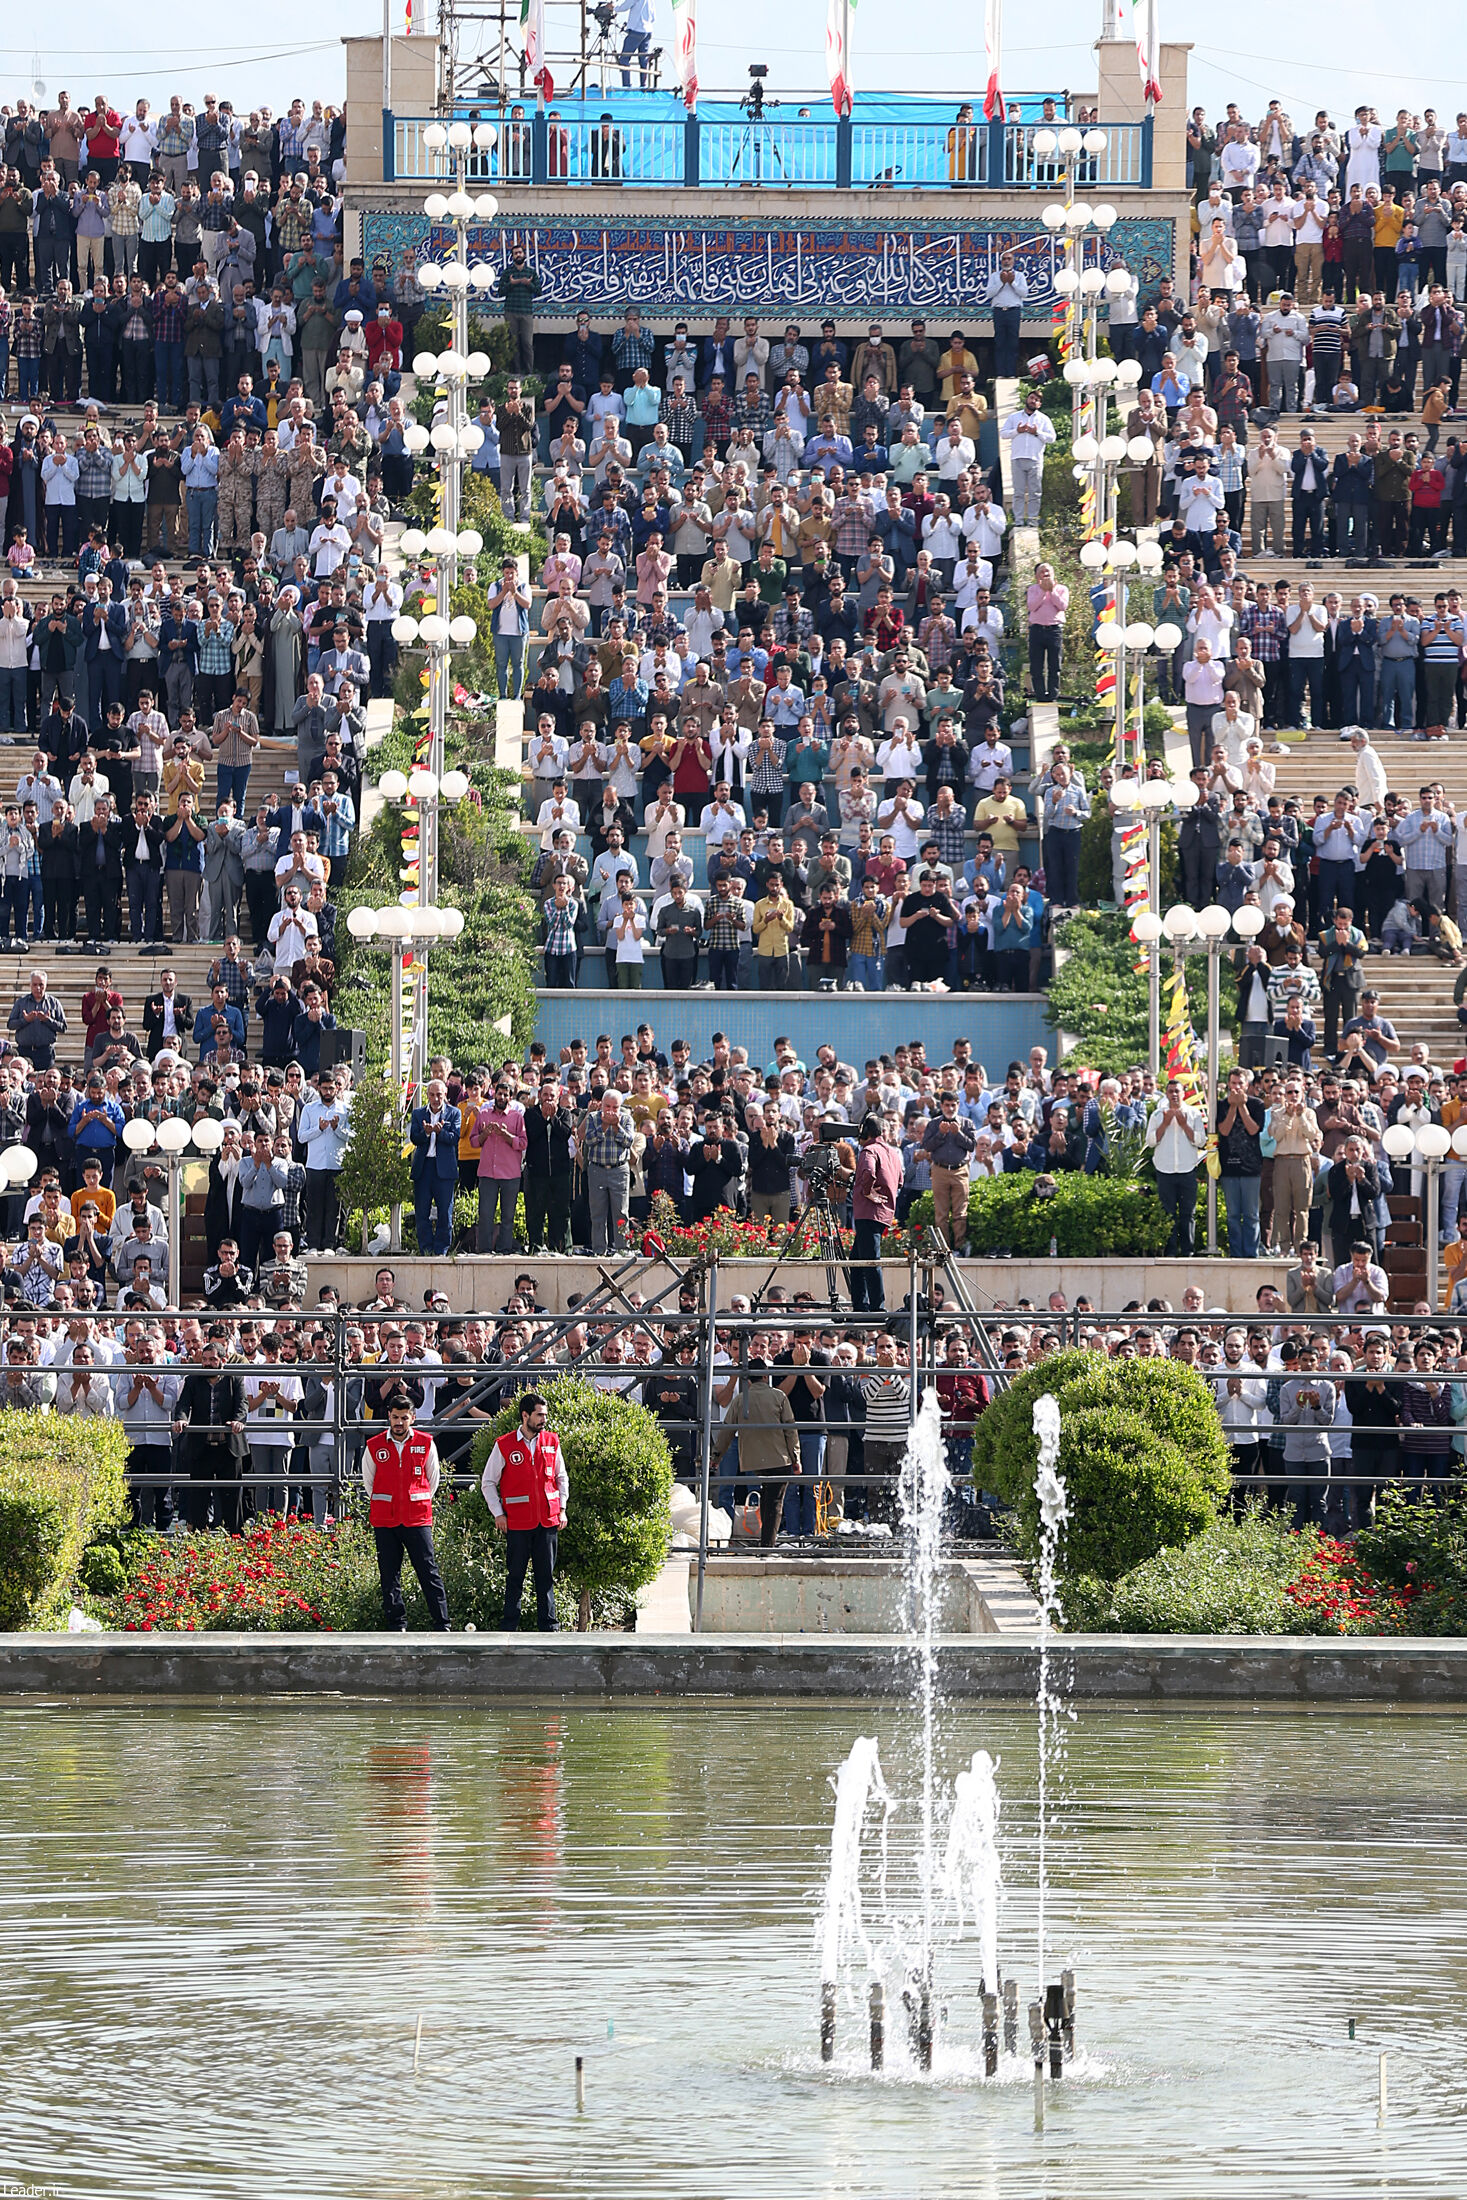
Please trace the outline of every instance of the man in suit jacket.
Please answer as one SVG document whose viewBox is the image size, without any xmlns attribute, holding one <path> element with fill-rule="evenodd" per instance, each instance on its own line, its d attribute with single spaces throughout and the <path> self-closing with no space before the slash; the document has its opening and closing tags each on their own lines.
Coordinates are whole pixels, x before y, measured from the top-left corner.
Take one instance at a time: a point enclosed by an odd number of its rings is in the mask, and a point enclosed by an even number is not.
<svg viewBox="0 0 1467 2200">
<path fill-rule="evenodd" d="M 298 781 L 291 790 L 291 799 L 270 812 L 267 823 L 276 835 L 276 861 L 289 854 L 292 836 L 296 831 L 323 834 L 325 827 L 324 815 L 308 801 L 305 786 Z"/>
<path fill-rule="evenodd" d="M 128 615 L 125 605 L 112 600 L 111 584 L 104 577 L 99 580 L 97 594 L 87 605 L 82 617 L 84 650 L 88 679 L 89 715 L 92 725 L 102 724 L 108 704 L 122 701 L 128 627 Z M 104 636 L 108 647 L 103 649 Z"/>
<path fill-rule="evenodd" d="M 132 802 L 132 822 L 124 829 L 123 842 L 128 901 L 130 939 L 134 945 L 145 943 L 151 951 L 159 948 L 165 840 L 163 823 L 157 814 L 153 796 L 141 791 Z"/>
<path fill-rule="evenodd" d="M 74 940 L 78 877 L 79 830 L 72 819 L 68 805 L 60 803 L 40 831 L 38 838 L 47 939 L 69 944 Z"/>
<path fill-rule="evenodd" d="M 414 1108 L 410 1121 L 410 1138 L 413 1148 L 412 1170 L 415 1204 L 415 1227 L 419 1252 L 444 1257 L 450 1251 L 461 1120 L 460 1110 L 447 1102 L 445 1084 L 433 1079 L 426 1088 L 424 1104 Z"/>
<path fill-rule="evenodd" d="M 104 943 L 119 944 L 121 936 L 121 902 L 124 873 L 124 830 L 113 814 L 109 796 L 98 797 L 91 822 L 79 829 L 78 869 L 85 908 L 88 945 L 95 947 Z"/>
<path fill-rule="evenodd" d="M 146 998 L 143 1010 L 144 1037 L 149 1056 L 155 1056 L 165 1045 L 180 1048 L 191 1032 L 193 1021 L 193 1004 L 190 996 L 178 990 L 175 971 L 166 968 L 161 974 L 159 989 Z"/>
<path fill-rule="evenodd" d="M 205 1226 L 208 1245 L 215 1250 L 225 1237 L 240 1242 L 243 1189 L 240 1172 L 243 1149 L 243 1139 L 237 1122 L 226 1122 L 223 1146 L 210 1162 L 206 1193 Z"/>
<path fill-rule="evenodd" d="M 199 1531 L 207 1527 L 212 1502 L 215 1526 L 237 1533 L 241 1518 L 240 1474 L 246 1455 L 243 1381 L 222 1368 L 219 1347 L 211 1341 L 204 1345 L 195 1368 L 185 1379 L 176 1404 L 173 1427 L 178 1443 L 178 1470 L 191 1484 L 184 1497 L 189 1526 Z"/>
<path fill-rule="evenodd" d="M 1325 490 L 1329 479 L 1328 461 L 1317 449 L 1312 432 L 1305 428 L 1300 435 L 1299 447 L 1290 455 L 1293 549 L 1295 558 L 1323 555 L 1322 521 Z"/>
<path fill-rule="evenodd" d="M 233 803 L 221 803 L 207 833 L 204 850 L 204 876 L 209 905 L 209 939 L 220 943 L 239 929 L 239 904 L 244 891 L 244 830 L 235 817 Z"/>
</svg>

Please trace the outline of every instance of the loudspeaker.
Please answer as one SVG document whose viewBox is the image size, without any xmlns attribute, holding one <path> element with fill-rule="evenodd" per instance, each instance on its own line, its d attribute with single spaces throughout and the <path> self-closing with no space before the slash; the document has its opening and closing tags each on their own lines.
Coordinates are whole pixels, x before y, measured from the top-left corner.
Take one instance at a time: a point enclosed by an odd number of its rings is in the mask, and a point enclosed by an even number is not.
<svg viewBox="0 0 1467 2200">
<path fill-rule="evenodd" d="M 1286 1073 L 1290 1066 L 1289 1043 L 1286 1038 L 1269 1035 L 1262 1041 L 1262 1058 L 1260 1066 L 1282 1074 Z"/>
<path fill-rule="evenodd" d="M 366 1040 L 364 1031 L 336 1028 L 322 1033 L 319 1061 L 321 1070 L 334 1069 L 344 1063 L 350 1066 L 354 1083 L 363 1080 L 366 1067 Z"/>
</svg>

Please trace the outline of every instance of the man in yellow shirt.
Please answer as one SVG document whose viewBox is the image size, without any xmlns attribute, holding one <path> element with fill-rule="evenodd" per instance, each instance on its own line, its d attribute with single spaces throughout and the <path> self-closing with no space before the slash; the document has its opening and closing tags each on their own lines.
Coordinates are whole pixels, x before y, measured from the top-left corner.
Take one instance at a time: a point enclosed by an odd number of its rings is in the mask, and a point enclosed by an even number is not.
<svg viewBox="0 0 1467 2200">
<path fill-rule="evenodd" d="M 780 875 L 772 870 L 767 882 L 765 896 L 756 903 L 751 916 L 759 990 L 788 990 L 791 983 L 790 940 L 799 917 Z"/>
<path fill-rule="evenodd" d="M 1003 775 L 995 778 L 991 793 L 980 801 L 973 813 L 973 828 L 977 834 L 988 833 L 991 837 L 994 853 L 1009 858 L 1016 856 L 1019 849 L 1019 834 L 1029 823 L 1027 809 L 1022 799 L 1012 793 L 1010 783 Z"/>
<path fill-rule="evenodd" d="M 101 1163 L 94 1159 L 82 1163 L 82 1186 L 71 1194 L 69 1204 L 73 1218 L 79 1218 L 83 1202 L 88 1202 L 96 1206 L 99 1233 L 104 1236 L 110 1233 L 116 1210 L 116 1194 L 101 1184 Z"/>
<path fill-rule="evenodd" d="M 946 406 L 959 389 L 961 377 L 965 374 L 973 378 L 975 386 L 980 371 L 978 359 L 966 346 L 964 335 L 960 329 L 953 329 L 948 346 L 941 356 L 938 365 L 943 402 Z"/>
</svg>

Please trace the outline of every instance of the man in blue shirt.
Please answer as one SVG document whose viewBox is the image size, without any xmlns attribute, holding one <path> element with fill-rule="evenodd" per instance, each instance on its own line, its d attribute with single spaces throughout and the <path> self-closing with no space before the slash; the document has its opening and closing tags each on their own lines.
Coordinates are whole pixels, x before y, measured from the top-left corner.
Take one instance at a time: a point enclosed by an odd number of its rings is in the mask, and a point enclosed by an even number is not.
<svg viewBox="0 0 1467 2200">
<path fill-rule="evenodd" d="M 212 987 L 210 1002 L 199 1009 L 195 1016 L 192 1036 L 198 1049 L 200 1062 L 214 1057 L 221 1040 L 242 1053 L 245 1045 L 245 1024 L 240 1009 L 229 1001 L 227 987 L 221 982 Z"/>
</svg>

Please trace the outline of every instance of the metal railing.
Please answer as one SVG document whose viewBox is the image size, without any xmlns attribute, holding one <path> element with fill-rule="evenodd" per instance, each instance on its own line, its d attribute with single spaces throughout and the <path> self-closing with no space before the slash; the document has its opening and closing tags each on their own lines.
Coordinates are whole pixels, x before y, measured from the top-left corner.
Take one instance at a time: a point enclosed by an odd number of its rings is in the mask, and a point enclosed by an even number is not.
<svg viewBox="0 0 1467 2200">
<path fill-rule="evenodd" d="M 908 1260 L 902 1304 L 865 1310 L 834 1299 L 863 1266 L 845 1255 L 830 1265 L 811 1259 L 778 1267 L 745 1305 L 726 1304 L 717 1263 L 677 1272 L 649 1297 L 639 1291 L 665 1265 L 648 1257 L 606 1267 L 579 1307 L 562 1315 L 306 1312 L 202 1317 L 227 1354 L 253 1347 L 252 1329 L 308 1330 L 325 1335 L 330 1350 L 283 1367 L 285 1372 L 331 1385 L 328 1418 L 245 1419 L 233 1431 L 239 1456 L 199 1474 L 192 1426 L 180 1432 L 169 1415 L 130 1430 L 135 1448 L 169 1451 L 168 1465 L 135 1466 L 128 1475 L 136 1495 L 172 1490 L 179 1515 L 207 1488 L 227 1525 L 276 1508 L 283 1492 L 299 1510 L 333 1511 L 359 1476 L 364 1446 L 386 1423 L 372 1407 L 377 1387 L 395 1379 L 436 1388 L 417 1408 L 417 1424 L 439 1440 L 447 1486 L 464 1491 L 478 1484 L 468 1460 L 474 1437 L 523 1391 L 570 1372 L 638 1399 L 675 1376 L 685 1411 L 655 1411 L 673 1452 L 676 1475 L 699 1495 L 695 1623 L 700 1619 L 713 1509 L 758 1506 L 763 1524 L 783 1515 L 788 1489 L 825 1484 L 843 1506 L 852 1493 L 875 1520 L 895 1520 L 899 1463 L 867 1458 L 863 1445 L 879 1443 L 849 1395 L 793 1421 L 794 1433 L 844 1441 L 847 1454 L 836 1461 L 771 1474 L 718 1455 L 720 1431 L 773 1328 L 828 1349 L 856 1338 L 895 1340 L 888 1372 L 905 1386 L 897 1418 L 911 1423 L 923 1391 L 950 1376 L 979 1376 L 992 1399 L 1013 1379 L 1003 1362 L 1003 1332 L 1020 1328 L 1066 1350 L 1113 1323 L 1086 1313 L 976 1308 L 968 1274 L 949 1261 Z M 1350 1458 L 1289 1460 L 1282 1451 L 1295 1426 L 1276 1420 L 1267 1403 L 1245 1438 L 1232 1431 L 1235 1500 L 1258 1496 L 1346 1527 L 1372 1491 L 1392 1484 L 1430 1492 L 1463 1471 L 1446 1423 L 1423 1437 L 1413 1424 L 1353 1428 Z M 428 1340 L 424 1357 L 363 1361 L 359 1337 L 417 1325 Z M 1221 1325 L 1216 1317 L 1147 1313 L 1119 1317 L 1138 1331 Z M 972 1420 L 951 1412 L 945 1424 L 961 1493 Z M 1411 1380 L 1393 1367 L 1382 1374 L 1363 1367 L 1317 1377 L 1349 1392 L 1369 1382 Z M 506 1354 L 487 1345 L 488 1333 L 523 1319 L 534 1325 L 530 1342 Z M 1285 1317 L 1287 1326 L 1332 1335 L 1361 1324 L 1350 1316 Z M 111 1382 L 121 1420 L 134 1362 L 84 1370 Z M 1391 1325 L 1411 1335 L 1457 1326 L 1432 1316 L 1392 1316 Z M 486 1349 L 456 1356 L 455 1338 L 476 1320 L 486 1325 Z M 858 1385 L 881 1370 L 867 1360 L 851 1371 L 831 1365 L 815 1371 L 823 1380 L 849 1373 Z M 65 1385 L 77 1364 L 67 1351 L 40 1371 Z M 266 1372 L 262 1364 L 227 1357 L 225 1373 L 249 1380 Z M 654 1362 L 652 1348 L 673 1351 L 679 1339 L 692 1339 L 691 1356 Z M 948 1340 L 956 1333 L 969 1347 L 965 1365 L 947 1361 Z M 2 1320 L 6 1356 L 21 1331 L 14 1311 Z M 800 1371 L 786 1359 L 771 1365 L 769 1378 L 779 1383 Z M 133 1317 L 155 1332 L 172 1329 L 175 1316 Z M 150 1371 L 181 1382 L 195 1368 L 159 1366 Z M 1249 1373 L 1243 1379 L 1277 1385 L 1290 1377 Z M 1220 1368 L 1199 1371 L 1214 1387 L 1227 1379 Z M 1446 1385 L 1459 1379 L 1449 1368 L 1428 1378 Z M 11 1393 L 0 1370 L 0 1404 Z"/>
<path fill-rule="evenodd" d="M 931 102 L 940 112 L 845 117 L 782 110 L 752 117 L 731 107 L 686 118 L 614 114 L 610 122 L 540 114 L 504 126 L 496 148 L 470 155 L 470 183 L 600 189 L 627 183 L 651 188 L 784 189 L 883 191 L 1054 190 L 1060 185 L 1062 156 L 1034 151 L 1039 125 L 1028 122 L 955 122 L 950 102 Z M 1144 190 L 1152 183 L 1153 127 L 1150 119 L 1100 124 L 1108 139 L 1103 149 L 1076 157 L 1076 189 Z M 384 181 L 446 182 L 452 173 L 448 154 L 429 150 L 423 134 L 436 118 L 384 112 Z"/>
</svg>

